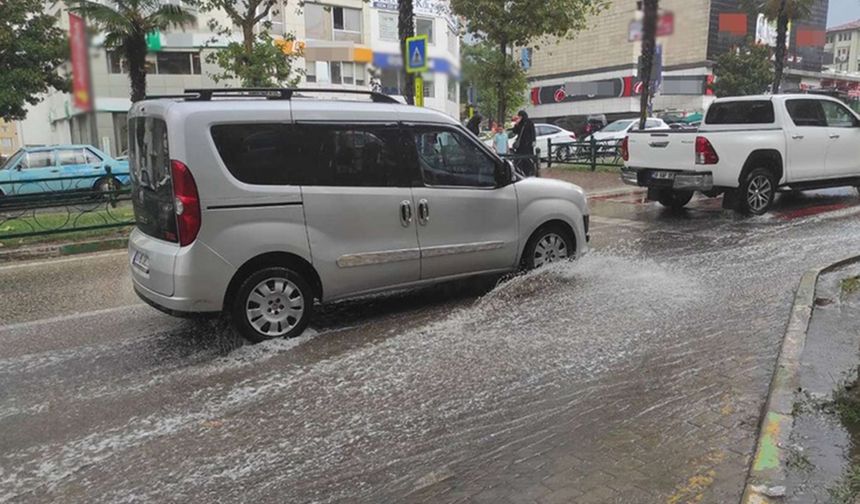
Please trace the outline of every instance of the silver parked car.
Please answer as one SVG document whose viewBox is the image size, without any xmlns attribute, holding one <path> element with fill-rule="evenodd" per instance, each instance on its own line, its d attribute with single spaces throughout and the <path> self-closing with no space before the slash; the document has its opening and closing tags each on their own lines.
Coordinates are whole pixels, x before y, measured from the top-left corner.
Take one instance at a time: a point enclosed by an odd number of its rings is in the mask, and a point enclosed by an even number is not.
<svg viewBox="0 0 860 504">
<path fill-rule="evenodd" d="M 175 315 L 227 312 L 238 331 L 251 341 L 299 335 L 309 322 L 315 299 L 323 302 L 385 290 L 423 285 L 477 274 L 509 272 L 583 254 L 587 246 L 589 210 L 581 188 L 555 180 L 523 178 L 451 118 L 435 111 L 403 105 L 382 94 L 365 93 L 371 100 L 318 99 L 285 88 L 268 92 L 194 90 L 185 98 L 149 99 L 135 104 L 129 113 L 130 159 L 136 227 L 130 238 L 129 257 L 134 287 L 140 297 L 157 308 Z"/>
</svg>

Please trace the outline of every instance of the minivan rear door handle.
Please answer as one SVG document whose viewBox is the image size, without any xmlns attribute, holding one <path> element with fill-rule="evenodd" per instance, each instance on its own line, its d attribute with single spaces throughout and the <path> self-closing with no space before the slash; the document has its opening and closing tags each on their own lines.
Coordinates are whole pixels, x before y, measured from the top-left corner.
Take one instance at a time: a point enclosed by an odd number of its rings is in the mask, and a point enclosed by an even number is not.
<svg viewBox="0 0 860 504">
<path fill-rule="evenodd" d="M 411 225 L 413 218 L 412 210 L 412 206 L 411 202 L 407 200 L 403 200 L 400 204 L 400 217 L 401 223 L 404 227 L 408 227 Z"/>
<path fill-rule="evenodd" d="M 429 207 L 429 202 L 425 199 L 420 199 L 418 205 L 418 221 L 420 225 L 425 226 L 429 221 L 430 216 Z"/>
</svg>

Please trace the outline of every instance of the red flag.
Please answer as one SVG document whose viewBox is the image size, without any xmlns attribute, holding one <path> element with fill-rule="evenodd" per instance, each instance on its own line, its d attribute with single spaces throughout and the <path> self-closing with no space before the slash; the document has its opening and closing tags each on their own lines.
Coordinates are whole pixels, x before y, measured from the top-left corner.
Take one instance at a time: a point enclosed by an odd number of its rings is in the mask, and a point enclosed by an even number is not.
<svg viewBox="0 0 860 504">
<path fill-rule="evenodd" d="M 74 106 L 85 113 L 93 110 L 93 98 L 90 93 L 91 85 L 91 78 L 89 64 L 87 41 L 86 26 L 84 19 L 78 15 L 70 12 L 69 17 L 70 26 L 69 31 L 70 55 L 72 70 L 72 93 Z"/>
</svg>

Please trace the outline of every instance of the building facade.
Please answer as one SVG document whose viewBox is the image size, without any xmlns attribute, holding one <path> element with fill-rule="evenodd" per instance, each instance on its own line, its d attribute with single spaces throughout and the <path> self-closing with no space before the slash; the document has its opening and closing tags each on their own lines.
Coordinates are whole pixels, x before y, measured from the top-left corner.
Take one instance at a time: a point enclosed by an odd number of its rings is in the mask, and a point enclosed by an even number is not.
<svg viewBox="0 0 860 504">
<path fill-rule="evenodd" d="M 275 37 L 289 33 L 296 37 L 293 49 L 302 48 L 301 56 L 294 63 L 303 85 L 322 88 L 369 89 L 375 84 L 376 88 L 393 95 L 400 94 L 399 70 L 402 66 L 397 38 L 396 0 L 328 0 L 324 3 L 307 1 L 300 7 L 293 1 L 274 9 L 268 20 L 271 24 L 270 33 Z M 27 120 L 20 123 L 21 137 L 18 141 L 24 145 L 67 143 L 86 143 L 96 145 L 115 156 L 127 150 L 127 112 L 131 104 L 126 62 L 117 54 L 100 46 L 101 37 L 94 37 L 90 58 L 90 70 L 93 84 L 97 138 L 92 138 L 92 114 L 84 114 L 74 108 L 70 94 L 50 93 L 43 102 L 29 109 Z M 211 77 L 221 71 L 216 65 L 207 62 L 207 56 L 240 36 L 220 37 L 208 30 L 208 22 L 212 18 L 224 27 L 231 24 L 225 13 L 198 13 L 198 22 L 184 30 L 159 33 L 159 48 L 148 54 L 147 94 L 176 94 L 190 88 L 237 87 L 239 82 L 217 82 Z M 448 13 L 448 0 L 415 0 L 416 28 L 419 33 L 428 35 L 431 70 L 425 77 L 425 106 L 456 116 L 459 111 L 459 35 L 457 23 Z M 68 13 L 59 2 L 54 8 L 62 27 L 68 31 Z"/>
<path fill-rule="evenodd" d="M 608 8 L 588 21 L 588 28 L 569 39 L 545 41 L 533 50 L 523 49 L 530 83 L 529 113 L 539 119 L 552 121 L 567 117 L 603 114 L 610 119 L 634 116 L 639 110 L 642 84 L 638 77 L 638 62 L 641 51 L 642 15 L 635 0 L 612 0 Z M 714 80 L 713 71 L 714 61 L 718 56 L 749 39 L 773 45 L 771 24 L 761 16 L 752 16 L 742 11 L 737 0 L 661 0 L 658 27 L 658 62 L 653 69 L 658 77 L 658 90 L 653 102 L 653 113 L 685 114 L 703 111 L 714 98 L 709 86 Z M 818 46 L 807 44 L 803 34 L 817 31 L 823 34 L 826 20 L 827 0 L 818 0 L 809 19 L 791 31 L 789 43 L 789 67 L 805 71 L 820 71 L 823 54 L 823 39 Z"/>
<path fill-rule="evenodd" d="M 825 48 L 827 67 L 828 70 L 835 73 L 854 74 L 860 74 L 860 20 L 827 29 L 826 47 Z"/>
</svg>

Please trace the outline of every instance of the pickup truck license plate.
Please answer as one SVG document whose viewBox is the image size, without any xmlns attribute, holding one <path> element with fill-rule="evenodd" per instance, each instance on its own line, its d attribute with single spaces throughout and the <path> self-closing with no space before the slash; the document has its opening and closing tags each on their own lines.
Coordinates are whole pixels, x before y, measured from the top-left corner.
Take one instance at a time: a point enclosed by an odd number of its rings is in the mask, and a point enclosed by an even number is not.
<svg viewBox="0 0 860 504">
<path fill-rule="evenodd" d="M 139 269 L 144 273 L 149 273 L 149 259 L 147 254 L 143 252 L 139 251 L 135 251 L 132 262 L 133 266 Z"/>
<path fill-rule="evenodd" d="M 669 171 L 655 171 L 651 173 L 651 178 L 657 180 L 673 180 L 676 173 Z"/>
</svg>

